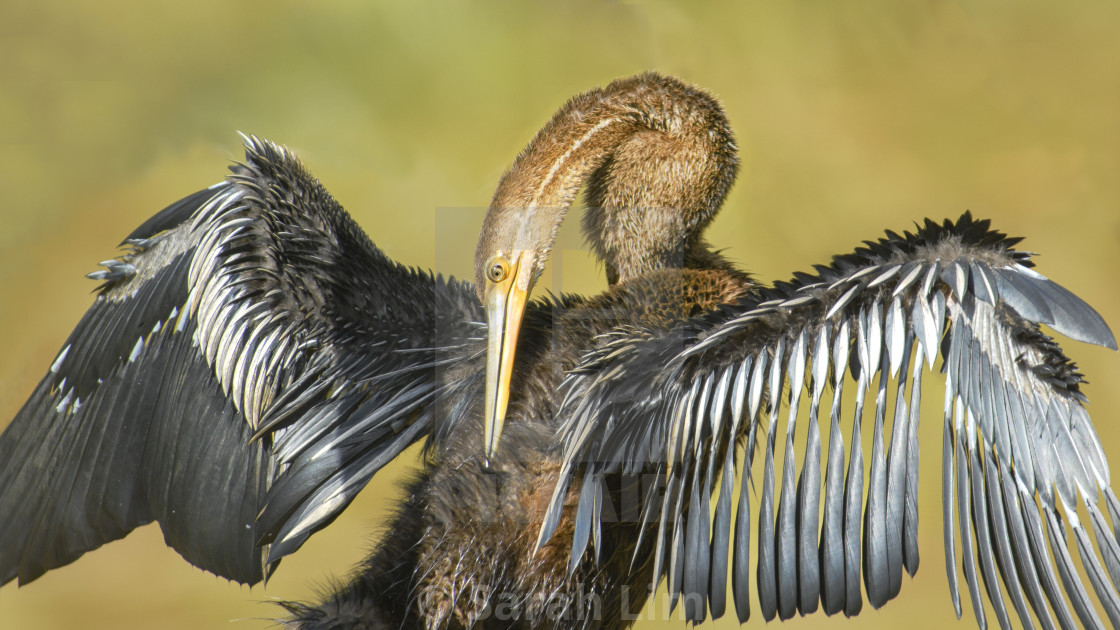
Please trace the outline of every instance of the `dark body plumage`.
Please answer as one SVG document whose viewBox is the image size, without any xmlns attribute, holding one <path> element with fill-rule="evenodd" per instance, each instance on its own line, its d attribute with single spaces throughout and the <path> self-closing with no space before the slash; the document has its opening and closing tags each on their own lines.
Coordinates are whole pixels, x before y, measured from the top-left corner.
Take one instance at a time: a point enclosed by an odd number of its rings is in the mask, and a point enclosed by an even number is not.
<svg viewBox="0 0 1120 630">
<path fill-rule="evenodd" d="M 624 627 L 636 616 L 646 598 L 653 564 L 640 561 L 630 570 L 639 528 L 634 520 L 613 523 L 604 529 L 598 562 L 587 560 L 571 575 L 568 568 L 573 524 L 568 521 L 553 541 L 536 551 L 537 537 L 561 468 L 556 393 L 566 372 L 578 365 L 583 348 L 595 347 L 597 337 L 630 325 L 665 332 L 692 312 L 705 311 L 746 294 L 750 285 L 742 277 L 713 271 L 659 272 L 615 285 L 607 294 L 588 300 L 573 298 L 535 302 L 524 323 L 509 423 L 498 456 L 484 469 L 477 446 L 482 421 L 478 414 L 451 428 L 443 441 L 435 440 L 430 468 L 408 487 L 410 500 L 387 530 L 386 538 L 347 588 L 319 608 L 296 607 L 297 617 L 308 620 L 307 628 L 330 627 L 334 616 L 346 618 L 355 610 L 372 611 L 389 627 L 396 627 L 405 616 L 419 627 L 530 627 Z M 625 604 L 629 616 L 619 613 Z"/>
<path fill-rule="evenodd" d="M 887 237 L 771 289 L 758 286 L 706 246 L 701 234 L 721 205 L 737 169 L 736 147 L 722 111 L 710 95 L 673 79 L 647 73 L 573 98 L 541 131 L 500 181 L 478 243 L 475 286 L 412 271 L 385 258 L 289 153 L 274 145 L 248 137 L 247 158 L 224 183 L 173 204 L 130 235 L 131 254 L 107 263 L 99 296 L 0 443 L 0 581 L 29 581 L 144 523 L 159 520 L 169 544 L 195 565 L 252 584 L 343 510 L 380 468 L 409 445 L 427 437 L 426 460 L 378 547 L 350 581 L 318 604 L 287 604 L 297 628 L 625 627 L 662 577 L 690 620 L 725 614 L 729 584 L 740 620 L 749 616 L 751 579 L 765 619 L 815 611 L 858 613 L 866 596 L 876 608 L 899 593 L 902 572 L 917 570 L 915 425 L 922 369 L 941 350 L 948 381 L 943 485 L 949 578 L 959 614 L 954 528 L 959 520 L 965 582 L 982 624 L 981 583 L 1001 625 L 1011 624 L 1001 585 L 1024 624 L 1034 613 L 1043 627 L 1102 624 L 1069 552 L 1076 546 L 1107 620 L 1120 621 L 1118 511 L 1104 454 L 1081 403 L 1080 376 L 1039 324 L 1076 339 L 1116 347 L 1101 317 L 1075 296 L 1030 270 L 1029 256 L 972 216 Z M 587 188 L 586 234 L 605 267 L 611 289 L 593 298 L 526 299 L 548 256 L 557 227 L 581 186 Z M 817 429 L 826 384 L 834 394 L 827 445 Z M 793 441 L 802 394 L 810 406 L 805 449 Z M 494 378 L 495 347 L 515 358 L 508 382 Z M 841 392 L 856 387 L 856 418 L 841 425 Z M 512 317 L 516 344 L 495 335 L 497 310 L 502 327 Z M 874 425 L 862 430 L 862 410 L 869 392 L 874 400 Z M 751 570 L 750 528 L 757 522 L 756 570 Z M 860 434 L 873 433 L 866 474 Z M 1087 529 L 1072 510 L 1081 502 L 1091 515 Z M 491 404 L 494 391 L 508 392 L 508 406 Z"/>
</svg>

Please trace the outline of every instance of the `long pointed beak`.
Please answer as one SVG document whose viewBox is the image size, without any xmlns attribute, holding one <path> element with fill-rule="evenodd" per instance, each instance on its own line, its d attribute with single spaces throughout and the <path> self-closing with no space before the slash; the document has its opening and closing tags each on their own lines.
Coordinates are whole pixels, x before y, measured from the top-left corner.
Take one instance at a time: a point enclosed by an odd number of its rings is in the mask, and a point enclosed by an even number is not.
<svg viewBox="0 0 1120 630">
<path fill-rule="evenodd" d="M 488 341 L 484 427 L 485 465 L 489 467 L 491 459 L 496 452 L 503 429 L 509 398 L 511 378 L 520 326 L 531 287 L 518 288 L 523 257 L 510 261 L 513 267 L 505 280 L 488 287 L 486 294 L 486 308 L 488 319 Z"/>
</svg>

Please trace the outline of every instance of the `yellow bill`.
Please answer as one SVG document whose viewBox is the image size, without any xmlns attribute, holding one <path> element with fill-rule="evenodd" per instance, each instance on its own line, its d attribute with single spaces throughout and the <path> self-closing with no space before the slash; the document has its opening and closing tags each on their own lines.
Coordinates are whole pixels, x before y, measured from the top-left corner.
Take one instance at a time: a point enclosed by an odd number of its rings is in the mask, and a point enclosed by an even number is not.
<svg viewBox="0 0 1120 630">
<path fill-rule="evenodd" d="M 485 306 L 488 324 L 488 344 L 484 428 L 485 462 L 487 466 L 496 452 L 503 429 L 509 400 L 510 386 L 520 325 L 531 288 L 531 269 L 521 267 L 525 257 L 523 252 L 518 252 L 510 262 L 499 256 L 491 260 L 487 274 L 487 282 Z"/>
</svg>

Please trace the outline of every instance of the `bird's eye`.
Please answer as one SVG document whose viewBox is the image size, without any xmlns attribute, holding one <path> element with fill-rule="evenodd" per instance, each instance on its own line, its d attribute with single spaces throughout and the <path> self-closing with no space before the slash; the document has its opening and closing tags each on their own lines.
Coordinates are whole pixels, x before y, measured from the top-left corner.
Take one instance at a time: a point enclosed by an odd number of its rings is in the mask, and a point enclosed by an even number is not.
<svg viewBox="0 0 1120 630">
<path fill-rule="evenodd" d="M 487 276 L 488 280 L 494 283 L 502 282 L 507 277 L 509 270 L 509 264 L 507 260 L 500 256 L 496 256 L 488 262 Z"/>
</svg>

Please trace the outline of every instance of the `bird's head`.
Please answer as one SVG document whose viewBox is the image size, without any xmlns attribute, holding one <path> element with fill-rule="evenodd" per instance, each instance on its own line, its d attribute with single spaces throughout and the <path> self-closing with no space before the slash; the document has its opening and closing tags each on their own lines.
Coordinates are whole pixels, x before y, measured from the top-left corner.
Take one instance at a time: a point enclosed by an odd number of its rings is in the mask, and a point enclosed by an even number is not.
<svg viewBox="0 0 1120 630">
<path fill-rule="evenodd" d="M 545 266 L 563 215 L 563 209 L 492 205 L 485 219 L 475 257 L 476 290 L 487 314 L 488 338 L 484 438 L 486 462 L 495 454 L 504 425 L 516 348 L 522 317 L 531 292 Z"/>
</svg>

